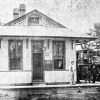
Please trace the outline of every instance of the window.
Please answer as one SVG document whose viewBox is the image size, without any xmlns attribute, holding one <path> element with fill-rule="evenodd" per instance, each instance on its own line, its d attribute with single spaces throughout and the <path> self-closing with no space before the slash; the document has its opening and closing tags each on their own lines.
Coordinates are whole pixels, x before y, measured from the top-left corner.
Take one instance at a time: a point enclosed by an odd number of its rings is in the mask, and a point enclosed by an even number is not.
<svg viewBox="0 0 100 100">
<path fill-rule="evenodd" d="M 9 40 L 9 62 L 10 70 L 21 70 L 22 68 L 22 50 L 23 46 L 22 48 L 23 44 L 23 41 L 21 40 Z"/>
<path fill-rule="evenodd" d="M 53 43 L 53 48 L 54 62 L 54 69 L 64 69 L 64 60 L 65 62 L 64 55 L 64 42 L 60 41 L 56 41 L 54 42 Z"/>
<path fill-rule="evenodd" d="M 0 49 L 1 47 L 1 38 L 0 40 Z"/>
<path fill-rule="evenodd" d="M 30 17 L 28 20 L 28 25 L 34 25 L 39 24 L 39 17 Z"/>
</svg>

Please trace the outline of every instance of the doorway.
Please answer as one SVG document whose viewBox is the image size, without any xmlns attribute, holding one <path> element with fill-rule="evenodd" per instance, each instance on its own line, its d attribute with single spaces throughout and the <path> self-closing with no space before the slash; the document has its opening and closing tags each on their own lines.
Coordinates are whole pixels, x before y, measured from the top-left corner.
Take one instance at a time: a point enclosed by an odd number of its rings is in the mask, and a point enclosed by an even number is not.
<svg viewBox="0 0 100 100">
<path fill-rule="evenodd" d="M 35 81 L 43 81 L 43 41 L 39 41 L 35 40 L 33 41 L 32 42 L 32 63 L 33 73 L 32 80 Z"/>
</svg>

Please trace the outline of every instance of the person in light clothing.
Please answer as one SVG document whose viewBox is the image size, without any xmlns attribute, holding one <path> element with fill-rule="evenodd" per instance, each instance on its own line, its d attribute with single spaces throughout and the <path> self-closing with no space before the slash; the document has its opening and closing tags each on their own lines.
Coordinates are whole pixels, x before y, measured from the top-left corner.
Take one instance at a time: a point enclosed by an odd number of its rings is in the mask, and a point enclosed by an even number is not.
<svg viewBox="0 0 100 100">
<path fill-rule="evenodd" d="M 70 82 L 71 86 L 73 84 L 75 84 L 74 76 L 75 74 L 74 61 L 71 61 L 70 74 Z"/>
</svg>

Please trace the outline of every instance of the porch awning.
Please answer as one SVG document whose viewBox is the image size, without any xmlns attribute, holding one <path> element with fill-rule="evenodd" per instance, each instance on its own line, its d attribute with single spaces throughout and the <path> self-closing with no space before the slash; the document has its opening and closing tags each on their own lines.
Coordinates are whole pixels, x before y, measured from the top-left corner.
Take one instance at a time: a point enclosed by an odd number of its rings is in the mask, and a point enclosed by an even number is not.
<svg viewBox="0 0 100 100">
<path fill-rule="evenodd" d="M 1 26 L 0 29 L 0 34 L 1 38 L 3 36 L 25 36 L 23 37 L 27 36 L 26 37 L 30 36 L 33 37 L 31 36 L 44 37 L 61 37 L 68 38 L 66 37 L 71 38 L 79 38 L 83 39 L 81 38 L 86 39 L 96 39 L 96 37 L 91 36 L 87 34 L 74 31 L 67 28 L 62 28 L 50 27 L 36 26 Z"/>
</svg>

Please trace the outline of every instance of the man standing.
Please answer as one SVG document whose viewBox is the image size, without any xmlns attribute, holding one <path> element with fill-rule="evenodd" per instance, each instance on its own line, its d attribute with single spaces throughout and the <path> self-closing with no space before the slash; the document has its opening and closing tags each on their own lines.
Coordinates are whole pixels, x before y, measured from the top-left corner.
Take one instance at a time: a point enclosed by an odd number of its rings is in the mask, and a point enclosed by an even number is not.
<svg viewBox="0 0 100 100">
<path fill-rule="evenodd" d="M 71 64 L 70 73 L 71 79 L 70 77 L 70 82 L 71 86 L 73 84 L 75 84 L 74 77 L 74 71 L 75 73 L 74 66 L 74 61 L 71 61 Z"/>
<path fill-rule="evenodd" d="M 95 66 L 95 64 L 93 64 L 92 73 L 93 78 L 92 82 L 95 83 L 96 79 L 96 76 L 97 72 Z"/>
</svg>

